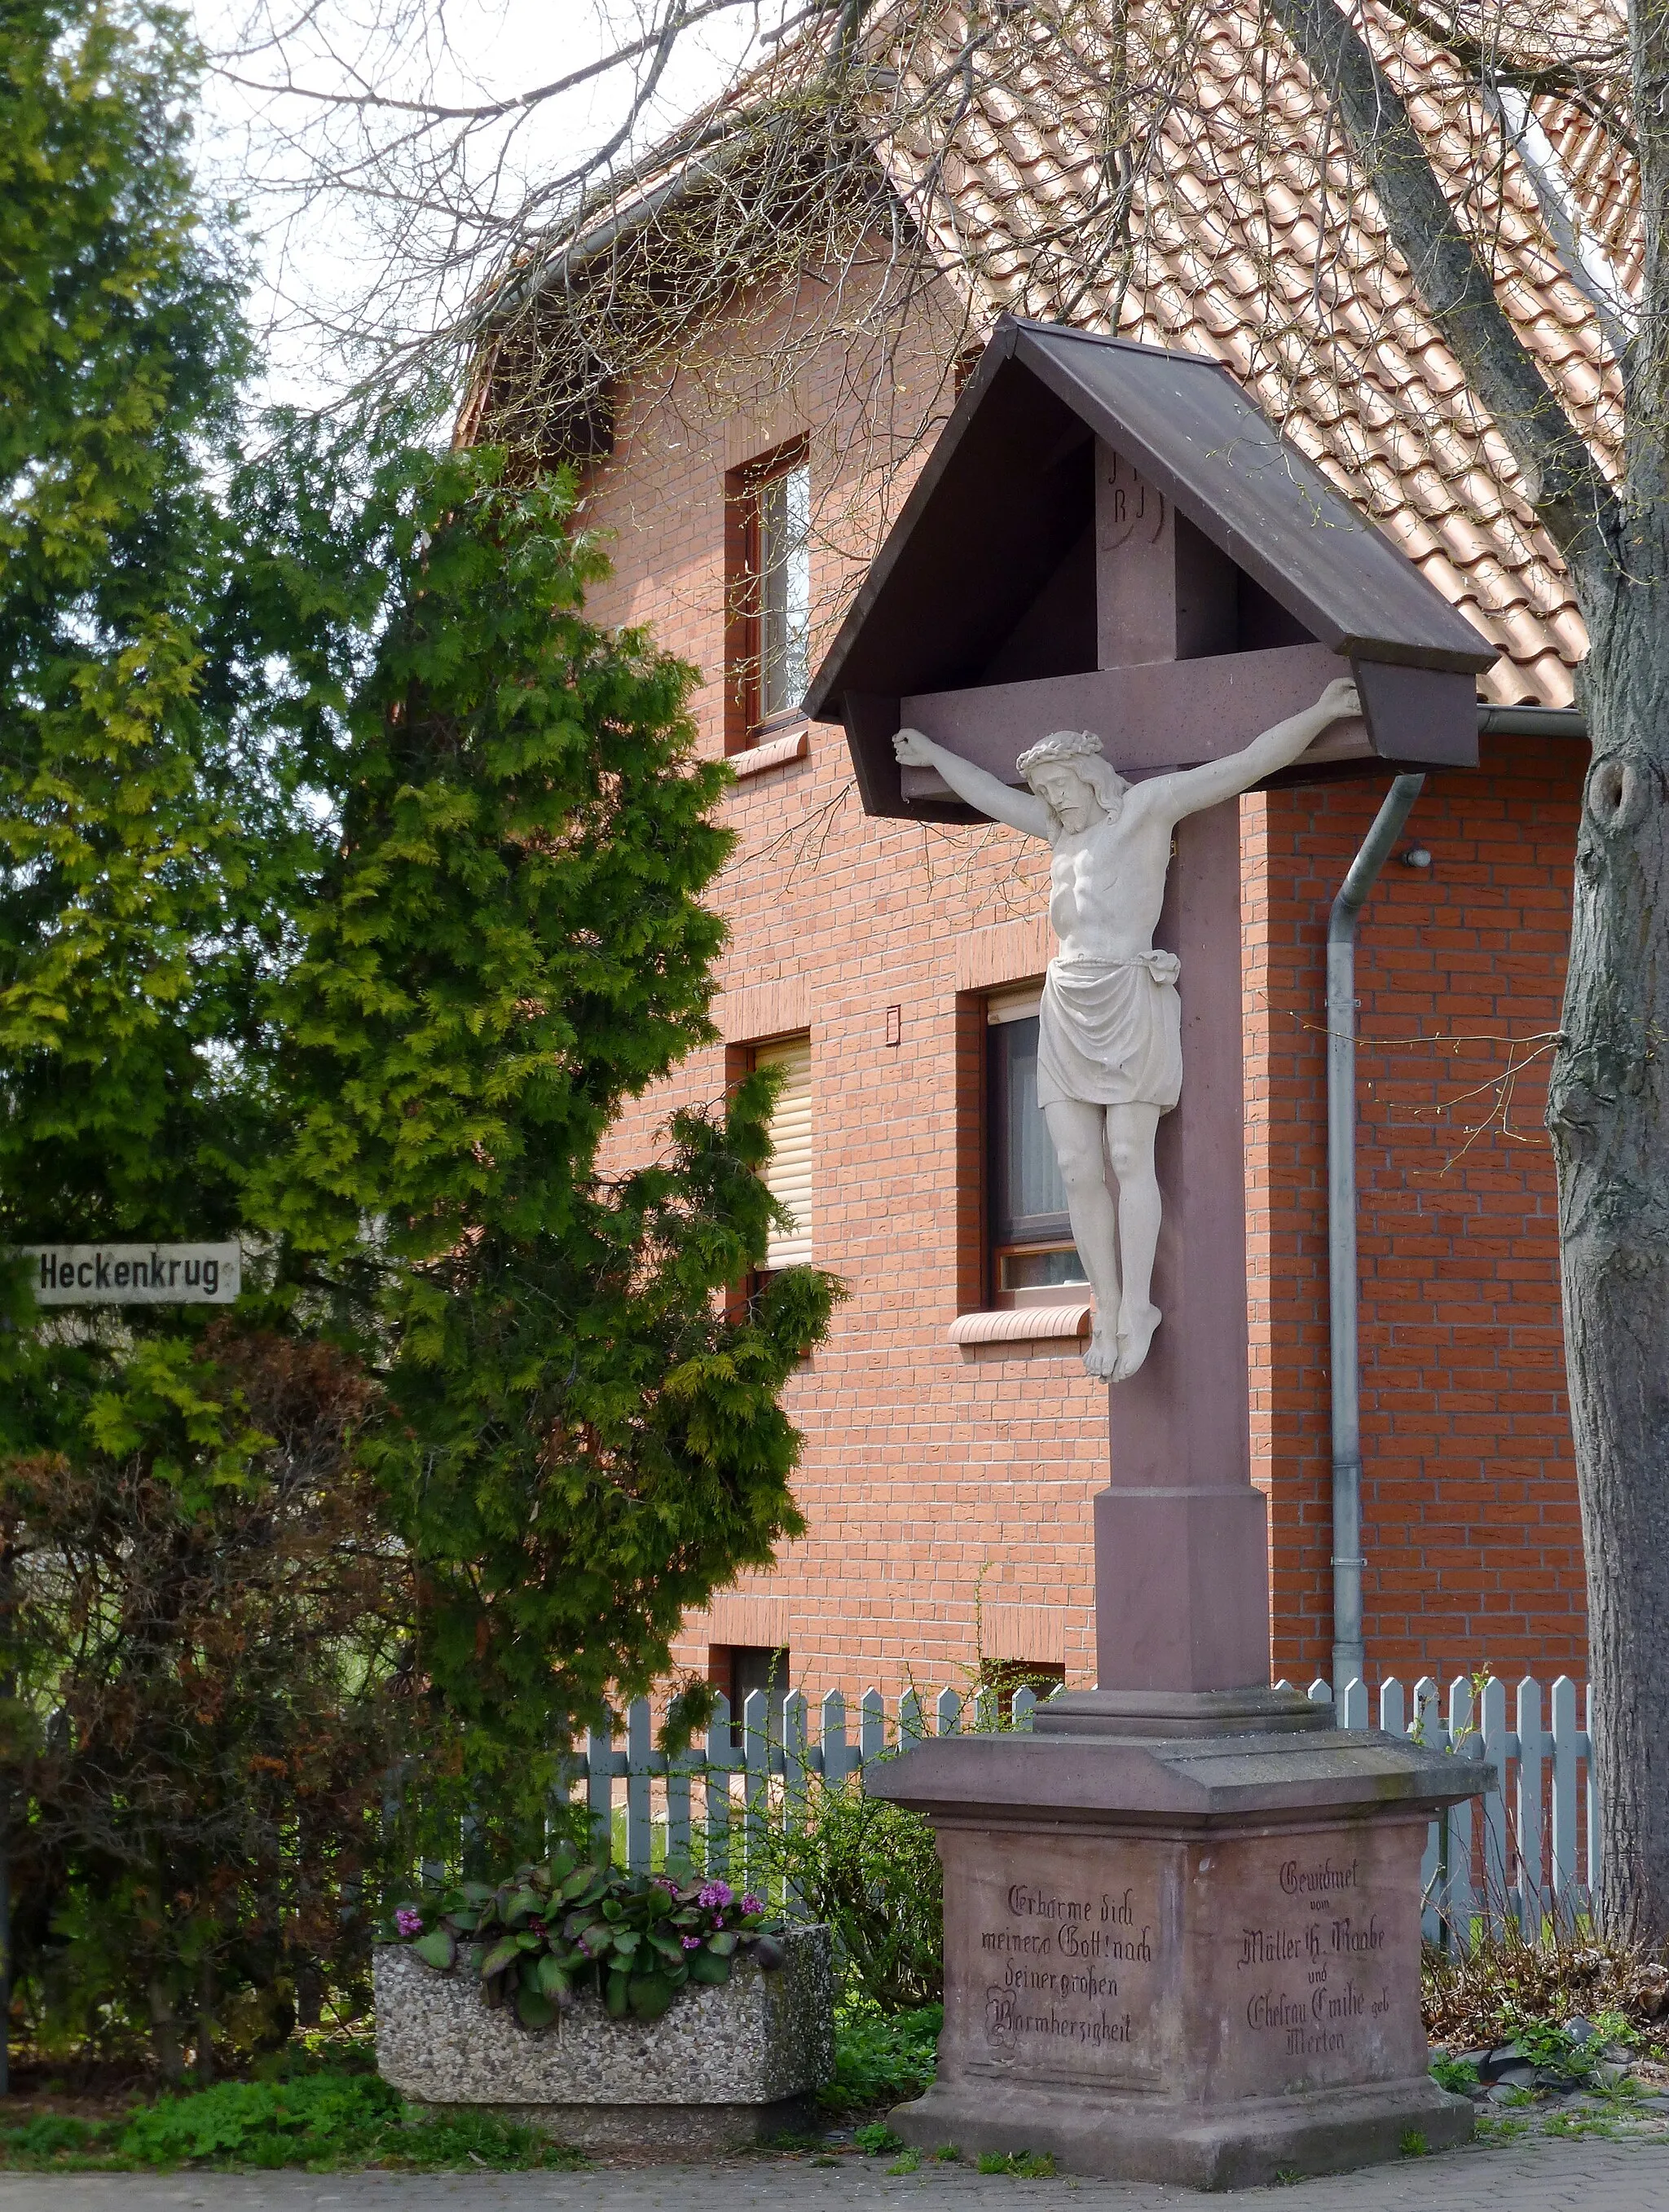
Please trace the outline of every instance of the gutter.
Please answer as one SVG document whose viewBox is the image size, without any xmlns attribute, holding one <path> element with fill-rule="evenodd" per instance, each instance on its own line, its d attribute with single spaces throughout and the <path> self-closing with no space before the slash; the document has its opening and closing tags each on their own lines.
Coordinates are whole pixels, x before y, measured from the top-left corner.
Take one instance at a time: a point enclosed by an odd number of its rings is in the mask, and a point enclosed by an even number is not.
<svg viewBox="0 0 1669 2212">
<path fill-rule="evenodd" d="M 622 207 L 618 204 L 620 191 L 630 185 L 632 172 L 618 179 L 610 191 L 617 204 L 613 210 L 586 229 L 577 226 L 567 242 L 520 270 L 509 272 L 462 327 L 465 338 L 477 337 L 513 316 L 547 290 L 571 291 L 588 267 L 653 222 L 662 212 L 719 180 L 748 149 L 751 142 L 740 134 L 740 118 L 729 117 L 710 125 L 683 149 L 684 165 L 661 184 Z M 654 166 L 664 166 L 664 156 L 656 156 Z"/>
<path fill-rule="evenodd" d="M 1333 1644 L 1332 1683 L 1336 1705 L 1350 1683 L 1363 1677 L 1360 1390 L 1355 1163 L 1355 930 L 1362 908 L 1425 782 L 1424 775 L 1398 775 L 1333 902 L 1329 922 L 1326 961 L 1329 1292 L 1331 1371 Z"/>
<path fill-rule="evenodd" d="M 1336 1706 L 1351 1681 L 1365 1679 L 1362 1592 L 1361 1397 L 1355 1152 L 1355 937 L 1361 913 L 1425 782 L 1423 775 L 1398 775 L 1349 870 L 1330 913 L 1326 957 L 1329 1297 L 1331 1389 L 1332 1553 L 1334 1637 L 1331 1679 Z M 1587 739 L 1587 717 L 1577 708 L 1479 707 L 1479 735 L 1553 736 Z"/>
<path fill-rule="evenodd" d="M 1478 712 L 1479 735 L 1548 736 L 1586 739 L 1589 734 L 1586 714 L 1578 708 L 1554 708 L 1534 706 L 1509 707 L 1480 706 Z"/>
</svg>

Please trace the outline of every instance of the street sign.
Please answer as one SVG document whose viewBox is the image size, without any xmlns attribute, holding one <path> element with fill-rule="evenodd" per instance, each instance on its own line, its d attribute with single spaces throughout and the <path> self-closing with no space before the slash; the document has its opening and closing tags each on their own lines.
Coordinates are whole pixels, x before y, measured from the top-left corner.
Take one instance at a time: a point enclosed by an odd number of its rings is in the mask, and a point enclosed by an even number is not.
<svg viewBox="0 0 1669 2212">
<path fill-rule="evenodd" d="M 232 1303 L 241 1290 L 241 1246 L 234 1240 L 216 1243 L 76 1243 L 28 1245 L 18 1249 L 34 1263 L 33 1286 L 40 1305 Z"/>
</svg>

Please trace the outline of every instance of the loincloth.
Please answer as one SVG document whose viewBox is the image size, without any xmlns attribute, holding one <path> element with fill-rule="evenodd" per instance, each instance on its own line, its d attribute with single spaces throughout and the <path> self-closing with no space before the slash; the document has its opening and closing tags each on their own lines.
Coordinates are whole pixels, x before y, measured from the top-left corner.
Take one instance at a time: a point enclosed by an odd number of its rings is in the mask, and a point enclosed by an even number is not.
<svg viewBox="0 0 1669 2212">
<path fill-rule="evenodd" d="M 1171 952 L 1155 951 L 1113 961 L 1050 962 L 1041 1003 L 1037 1088 L 1039 1106 L 1064 1099 L 1106 1106 L 1145 1103 L 1167 1112 L 1179 1100 L 1182 1073 L 1179 997 L 1175 985 L 1180 963 Z"/>
</svg>

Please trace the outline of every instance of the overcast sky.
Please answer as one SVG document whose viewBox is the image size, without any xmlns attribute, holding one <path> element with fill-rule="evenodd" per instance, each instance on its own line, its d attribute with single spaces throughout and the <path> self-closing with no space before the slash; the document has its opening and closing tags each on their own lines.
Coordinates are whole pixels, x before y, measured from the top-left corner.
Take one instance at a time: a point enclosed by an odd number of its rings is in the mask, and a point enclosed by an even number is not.
<svg viewBox="0 0 1669 2212">
<path fill-rule="evenodd" d="M 198 31 L 217 65 L 206 82 L 198 156 L 204 181 L 218 198 L 242 204 L 262 275 L 254 307 L 267 339 L 273 392 L 312 401 L 338 386 L 355 364 L 343 354 L 343 331 L 363 327 L 368 305 L 388 337 L 424 328 L 468 288 L 462 267 L 447 282 L 432 272 L 448 243 L 464 265 L 484 234 L 487 210 L 508 210 L 604 143 L 628 114 L 640 63 L 618 69 L 483 134 L 424 211 L 411 206 L 411 120 L 393 112 L 375 117 L 369 144 L 356 111 L 274 89 L 287 84 L 331 95 L 369 91 L 385 99 L 438 100 L 460 106 L 516 97 L 559 78 L 643 35 L 655 0 L 198 0 Z M 634 137 L 640 150 L 717 90 L 737 68 L 766 51 L 760 42 L 799 0 L 746 0 L 685 31 Z M 319 175 L 327 163 L 343 181 L 321 191 Z M 470 211 L 460 230 L 449 213 L 461 200 Z"/>
</svg>

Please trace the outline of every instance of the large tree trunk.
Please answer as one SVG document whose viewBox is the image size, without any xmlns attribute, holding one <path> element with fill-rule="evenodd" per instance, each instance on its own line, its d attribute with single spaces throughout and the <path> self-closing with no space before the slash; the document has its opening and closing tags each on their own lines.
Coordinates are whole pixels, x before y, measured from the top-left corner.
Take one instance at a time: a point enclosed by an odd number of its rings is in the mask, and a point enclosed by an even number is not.
<svg viewBox="0 0 1669 2212">
<path fill-rule="evenodd" d="M 150 2019 L 153 2049 L 164 2081 L 173 2087 L 184 2080 L 185 2066 L 179 2019 L 164 1977 L 159 1973 L 147 1984 L 147 1998 Z"/>
<path fill-rule="evenodd" d="M 1603 1866 L 1600 1923 L 1611 1935 L 1657 1942 L 1669 1934 L 1669 555 L 1660 502 L 1650 501 L 1605 568 L 1589 569 L 1583 594 L 1592 640 L 1582 682 L 1593 748 L 1577 844 L 1570 965 L 1547 1111 L 1558 1168 L 1567 1363 L 1586 1554 Z"/>
</svg>

